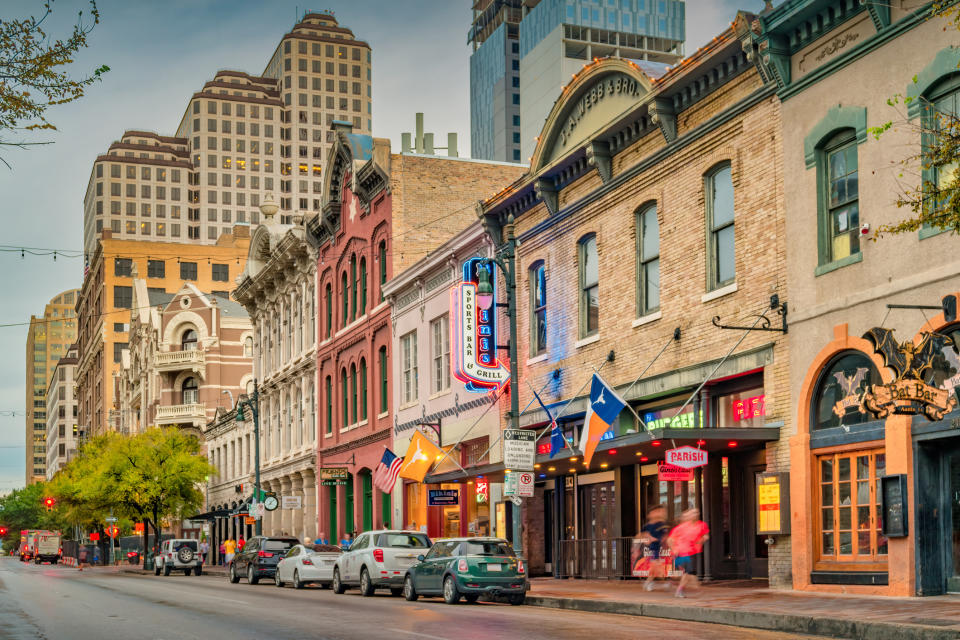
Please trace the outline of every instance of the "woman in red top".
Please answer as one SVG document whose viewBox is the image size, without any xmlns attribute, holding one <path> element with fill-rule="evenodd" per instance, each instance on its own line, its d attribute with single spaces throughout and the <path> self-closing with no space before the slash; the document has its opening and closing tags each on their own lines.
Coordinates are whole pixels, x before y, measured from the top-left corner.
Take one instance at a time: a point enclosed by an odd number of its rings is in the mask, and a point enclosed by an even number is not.
<svg viewBox="0 0 960 640">
<path fill-rule="evenodd" d="M 670 548 L 675 558 L 675 566 L 683 571 L 675 597 L 684 598 L 684 588 L 690 585 L 697 587 L 698 583 L 694 565 L 695 556 L 702 551 L 703 543 L 709 536 L 709 530 L 707 525 L 699 519 L 699 510 L 694 507 L 683 512 L 680 523 L 670 533 L 668 538 Z"/>
</svg>

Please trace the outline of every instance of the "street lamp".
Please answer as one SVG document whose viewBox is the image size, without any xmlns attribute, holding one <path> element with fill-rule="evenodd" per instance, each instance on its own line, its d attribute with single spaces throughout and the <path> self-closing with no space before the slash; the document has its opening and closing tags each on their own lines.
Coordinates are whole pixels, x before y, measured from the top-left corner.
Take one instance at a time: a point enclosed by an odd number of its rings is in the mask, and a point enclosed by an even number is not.
<svg viewBox="0 0 960 640">
<path fill-rule="evenodd" d="M 480 260 L 479 265 L 476 294 L 478 307 L 485 310 L 491 309 L 495 302 L 487 265 L 495 265 L 503 274 L 506 283 L 507 309 L 510 328 L 509 350 L 510 370 L 510 423 L 512 429 L 519 429 L 518 365 L 517 346 L 518 337 L 517 328 L 515 253 L 517 244 L 514 232 L 514 217 L 509 215 L 504 228 L 506 239 L 502 244 L 499 238 L 488 231 L 497 246 L 497 257 Z M 522 510 L 520 505 L 513 503 L 512 534 L 514 547 L 518 553 L 522 553 L 521 526 Z"/>
<path fill-rule="evenodd" d="M 259 428 L 259 394 L 257 381 L 254 378 L 253 385 L 253 393 L 241 395 L 237 404 L 236 423 L 243 423 L 246 419 L 244 411 L 244 405 L 250 410 L 253 422 L 254 430 L 254 458 L 255 468 L 254 491 L 255 500 L 259 502 L 261 497 L 260 484 L 260 451 Z M 258 536 L 262 535 L 262 519 L 255 516 L 255 534 Z"/>
</svg>

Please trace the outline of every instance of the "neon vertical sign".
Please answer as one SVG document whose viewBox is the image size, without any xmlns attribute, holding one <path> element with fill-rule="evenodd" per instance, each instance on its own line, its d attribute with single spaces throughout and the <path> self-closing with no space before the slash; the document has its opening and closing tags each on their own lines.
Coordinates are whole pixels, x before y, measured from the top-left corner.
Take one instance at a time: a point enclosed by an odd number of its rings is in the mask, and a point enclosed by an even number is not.
<svg viewBox="0 0 960 640">
<path fill-rule="evenodd" d="M 509 370 L 498 361 L 497 354 L 497 333 L 495 308 L 481 310 L 477 303 L 477 286 L 480 269 L 486 269 L 493 289 L 493 299 L 496 300 L 496 279 L 493 264 L 476 257 L 466 261 L 463 266 L 463 282 L 452 289 L 451 296 L 451 333 L 454 337 L 454 356 L 451 360 L 452 375 L 463 383 L 468 391 L 485 393 L 503 386 L 510 378 Z"/>
</svg>

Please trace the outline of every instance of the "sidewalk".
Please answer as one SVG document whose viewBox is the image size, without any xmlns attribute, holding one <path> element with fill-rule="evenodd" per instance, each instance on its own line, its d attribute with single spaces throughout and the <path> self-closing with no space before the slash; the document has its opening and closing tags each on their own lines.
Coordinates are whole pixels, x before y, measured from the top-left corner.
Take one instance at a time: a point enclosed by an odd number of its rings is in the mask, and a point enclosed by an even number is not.
<svg viewBox="0 0 960 640">
<path fill-rule="evenodd" d="M 673 597 L 673 589 L 664 590 L 662 584 L 653 592 L 645 592 L 641 581 L 591 580 L 532 578 L 526 604 L 537 606 L 713 623 L 768 630 L 805 633 L 833 638 L 852 638 L 874 640 L 904 640 L 908 639 L 943 640 L 960 638 L 960 596 L 948 596 L 917 598 L 899 598 L 808 593 L 759 587 L 747 581 L 715 582 L 681 600 Z"/>
</svg>

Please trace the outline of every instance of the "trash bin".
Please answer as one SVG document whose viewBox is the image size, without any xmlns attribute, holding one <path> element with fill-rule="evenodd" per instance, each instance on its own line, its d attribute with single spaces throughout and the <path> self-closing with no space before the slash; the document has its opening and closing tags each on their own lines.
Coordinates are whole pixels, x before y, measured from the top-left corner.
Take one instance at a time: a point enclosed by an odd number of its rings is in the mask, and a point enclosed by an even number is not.
<svg viewBox="0 0 960 640">
<path fill-rule="evenodd" d="M 154 570 L 154 562 L 155 552 L 151 550 L 151 551 L 147 552 L 146 557 L 144 569 L 148 570 Z"/>
</svg>

